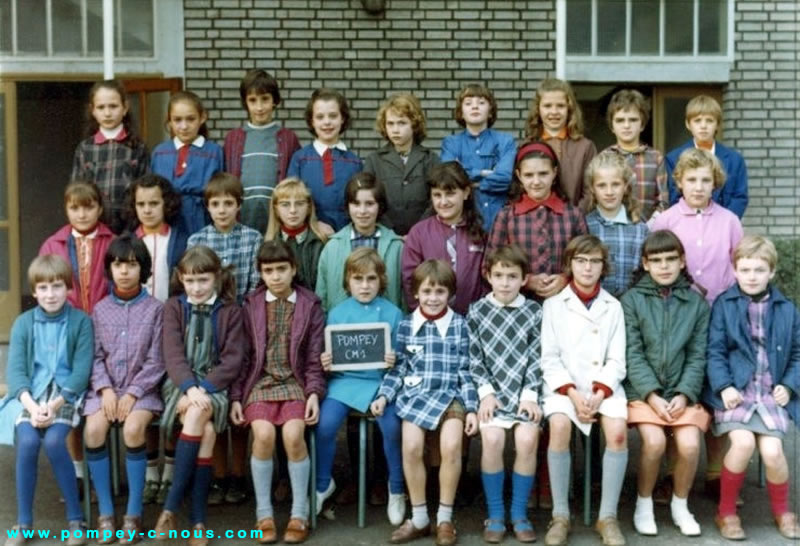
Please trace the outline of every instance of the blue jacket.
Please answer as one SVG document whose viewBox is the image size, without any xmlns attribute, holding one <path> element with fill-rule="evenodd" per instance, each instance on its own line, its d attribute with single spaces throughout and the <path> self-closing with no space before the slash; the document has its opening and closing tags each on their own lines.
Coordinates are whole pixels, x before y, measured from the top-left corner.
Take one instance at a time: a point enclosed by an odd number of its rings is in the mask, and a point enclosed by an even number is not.
<svg viewBox="0 0 800 546">
<path fill-rule="evenodd" d="M 741 292 L 739 286 L 735 284 L 717 298 L 712 308 L 706 366 L 707 380 L 703 394 L 703 401 L 715 409 L 724 409 L 720 392 L 730 385 L 741 391 L 752 379 L 756 369 L 756 350 L 751 338 L 748 317 L 749 297 Z M 767 349 L 770 373 L 775 384 L 782 384 L 791 391 L 791 398 L 786 408 L 797 425 L 800 414 L 800 403 L 798 399 L 800 392 L 800 311 L 773 284 L 769 289 L 768 311 L 766 315 Z"/>
<path fill-rule="evenodd" d="M 712 198 L 715 202 L 733 212 L 741 219 L 743 216 L 748 203 L 748 180 L 746 164 L 741 154 L 734 149 L 727 147 L 716 141 L 714 151 L 716 156 L 720 161 L 726 174 L 726 181 L 722 188 L 713 191 Z M 667 154 L 665 160 L 668 177 L 668 182 L 670 205 L 677 203 L 681 195 L 673 178 L 672 173 L 681 154 L 686 150 L 694 147 L 694 141 L 691 139 L 685 143 Z"/>
</svg>

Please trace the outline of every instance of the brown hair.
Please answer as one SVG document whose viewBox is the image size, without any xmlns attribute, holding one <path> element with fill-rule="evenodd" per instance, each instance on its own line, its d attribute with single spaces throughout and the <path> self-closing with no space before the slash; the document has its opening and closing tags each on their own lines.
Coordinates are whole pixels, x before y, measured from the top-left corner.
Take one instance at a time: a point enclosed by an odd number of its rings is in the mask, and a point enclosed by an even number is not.
<svg viewBox="0 0 800 546">
<path fill-rule="evenodd" d="M 379 207 L 378 219 L 384 214 L 388 208 L 388 204 L 385 185 L 372 173 L 362 171 L 352 176 L 345 187 L 345 202 L 346 206 L 356 202 L 358 190 L 367 190 L 371 192 Z"/>
<path fill-rule="evenodd" d="M 312 124 L 313 116 L 313 110 L 314 104 L 318 101 L 336 101 L 342 118 L 342 123 L 340 131 L 340 135 L 344 133 L 349 126 L 351 121 L 349 105 L 344 95 L 339 91 L 327 88 L 319 88 L 314 91 L 307 103 L 304 115 L 307 126 L 312 135 L 317 136 Z"/>
<path fill-rule="evenodd" d="M 568 112 L 566 125 L 570 139 L 577 140 L 583 137 L 584 128 L 582 112 L 571 85 L 566 81 L 553 78 L 548 78 L 541 81 L 534 94 L 531 104 L 526 124 L 526 140 L 540 140 L 543 127 L 539 111 L 540 102 L 543 94 L 549 92 L 559 91 L 564 93 L 567 101 Z"/>
<path fill-rule="evenodd" d="M 415 269 L 412 275 L 411 282 L 411 288 L 412 294 L 416 295 L 424 281 L 428 278 L 433 284 L 437 284 L 447 288 L 449 297 L 453 296 L 456 291 L 456 276 L 449 264 L 443 260 L 432 259 L 428 259 L 419 264 Z"/>
<path fill-rule="evenodd" d="M 101 193 L 95 182 L 80 180 L 74 180 L 67 185 L 64 191 L 64 203 L 65 207 L 73 203 L 80 206 L 91 206 L 94 202 L 102 209 L 102 203 Z"/>
<path fill-rule="evenodd" d="M 388 280 L 385 264 L 375 249 L 368 247 L 359 247 L 352 251 L 345 260 L 344 266 L 343 285 L 346 292 L 350 295 L 349 282 L 351 275 L 361 273 L 365 273 L 373 269 L 378 276 L 379 280 L 379 295 L 384 293 L 388 285 Z"/>
<path fill-rule="evenodd" d="M 464 200 L 462 217 L 471 241 L 477 244 L 483 244 L 487 235 L 482 226 L 482 216 L 476 205 L 475 198 L 475 193 L 472 189 L 472 183 L 463 167 L 457 161 L 449 161 L 434 165 L 430 170 L 427 177 L 427 184 L 429 188 L 429 192 L 434 189 L 446 190 L 469 190 L 469 196 Z"/>
<path fill-rule="evenodd" d="M 35 293 L 35 288 L 38 283 L 47 282 L 53 282 L 59 280 L 63 281 L 68 289 L 72 289 L 72 280 L 73 278 L 71 265 L 61 256 L 53 254 L 47 254 L 38 256 L 32 260 L 27 271 L 28 280 L 31 291 Z"/>
<path fill-rule="evenodd" d="M 556 171 L 556 175 L 550 190 L 567 203 L 568 199 L 566 193 L 562 186 L 560 175 L 558 171 L 559 163 L 556 153 L 546 142 L 537 140 L 523 145 L 517 153 L 512 179 L 512 183 L 509 192 L 509 202 L 513 203 L 519 201 L 525 193 L 525 191 L 517 174 L 521 164 L 528 159 L 543 159 L 549 161 Z"/>
<path fill-rule="evenodd" d="M 502 246 L 495 249 L 484 258 L 484 267 L 487 274 L 491 272 L 491 270 L 495 265 L 500 264 L 507 267 L 520 267 L 523 278 L 530 273 L 530 264 L 528 254 L 514 243 L 510 245 Z"/>
<path fill-rule="evenodd" d="M 180 102 L 186 102 L 192 105 L 196 110 L 200 117 L 208 116 L 207 110 L 205 109 L 199 96 L 191 91 L 179 91 L 171 94 L 168 104 L 165 126 L 170 135 L 173 135 L 169 125 L 171 117 L 171 111 L 174 105 Z M 198 134 L 206 138 L 210 137 L 208 132 L 207 119 L 199 126 Z"/>
<path fill-rule="evenodd" d="M 638 110 L 641 120 L 641 128 L 643 129 L 647 124 L 650 118 L 651 107 L 650 102 L 642 93 L 637 90 L 631 89 L 623 89 L 616 92 L 611 98 L 607 109 L 606 118 L 609 129 L 613 130 L 613 118 L 619 111 L 633 108 Z"/>
<path fill-rule="evenodd" d="M 270 74 L 262 69 L 251 69 L 245 75 L 240 83 L 239 91 L 243 108 L 248 112 L 247 103 L 247 96 L 252 92 L 259 94 L 268 94 L 272 96 L 274 106 L 277 107 L 281 103 L 281 98 L 277 80 Z"/>
<path fill-rule="evenodd" d="M 644 270 L 643 261 L 653 255 L 670 252 L 677 252 L 680 258 L 685 258 L 685 249 L 683 244 L 677 235 L 670 230 L 662 229 L 649 233 L 642 245 L 641 254 L 642 263 L 635 269 L 632 275 L 631 286 L 637 284 L 648 272 Z M 688 267 L 683 267 L 681 273 L 691 285 L 695 286 L 701 295 L 705 296 L 707 291 L 704 287 L 696 283 L 689 273 Z"/>
<path fill-rule="evenodd" d="M 260 275 L 262 265 L 281 262 L 289 262 L 296 270 L 297 264 L 296 257 L 288 243 L 279 238 L 263 242 L 258 249 L 256 260 L 256 268 Z"/>
<path fill-rule="evenodd" d="M 133 148 L 139 145 L 141 141 L 139 138 L 134 124 L 126 91 L 123 84 L 119 80 L 113 79 L 95 82 L 89 90 L 89 99 L 87 107 L 87 129 L 86 136 L 91 138 L 99 129 L 99 124 L 93 115 L 94 103 L 94 98 L 97 92 L 101 89 L 105 89 L 115 91 L 119 96 L 123 107 L 128 107 L 128 111 L 124 115 L 122 119 L 122 124 L 128 136 L 122 142 L 123 144 Z"/>
<path fill-rule="evenodd" d="M 776 270 L 778 258 L 778 254 L 774 243 L 769 239 L 763 236 L 755 235 L 749 235 L 742 238 L 735 248 L 732 261 L 735 269 L 737 262 L 741 259 L 762 259 L 768 264 L 771 272 Z"/>
<path fill-rule="evenodd" d="M 211 198 L 223 196 L 227 194 L 235 198 L 238 205 L 241 205 L 243 200 L 243 187 L 241 181 L 234 175 L 224 172 L 218 172 L 211 177 L 206 186 L 203 193 L 203 202 L 207 208 Z"/>
<path fill-rule="evenodd" d="M 170 284 L 170 293 L 178 294 L 184 292 L 181 277 L 188 274 L 195 274 L 212 273 L 215 277 L 215 286 L 216 292 L 223 302 L 227 304 L 236 302 L 236 284 L 233 265 L 223 266 L 221 261 L 215 252 L 209 247 L 203 245 L 199 245 L 187 249 L 180 259 L 173 272 Z"/>
<path fill-rule="evenodd" d="M 156 174 L 148 173 L 137 179 L 132 182 L 126 191 L 125 198 L 125 209 L 124 214 L 131 230 L 135 230 L 140 224 L 136 210 L 136 193 L 139 188 L 147 189 L 156 187 L 160 189 L 163 203 L 164 222 L 171 226 L 174 224 L 181 211 L 181 196 L 166 178 Z"/>
<path fill-rule="evenodd" d="M 403 117 L 407 117 L 410 121 L 412 129 L 414 143 L 419 144 L 426 138 L 426 119 L 419 100 L 417 97 L 410 93 L 400 93 L 392 96 L 383 103 L 379 109 L 376 118 L 376 129 L 385 139 L 389 140 L 386 128 L 386 121 L 387 113 L 391 110 L 398 116 Z"/>
<path fill-rule="evenodd" d="M 634 223 L 640 222 L 642 206 L 632 189 L 635 182 L 635 175 L 632 169 L 621 155 L 612 151 L 603 151 L 592 159 L 584 172 L 584 190 L 580 208 L 587 214 L 597 207 L 594 192 L 594 178 L 599 169 L 615 169 L 625 186 L 622 202 L 630 219 Z"/>
<path fill-rule="evenodd" d="M 270 202 L 270 212 L 264 240 L 267 241 L 279 238 L 281 224 L 278 212 L 278 208 L 280 200 L 292 198 L 305 200 L 308 203 L 309 211 L 306 221 L 309 228 L 324 244 L 328 238 L 326 234 L 321 231 L 315 210 L 315 205 L 309 190 L 299 178 L 291 177 L 283 180 L 275 187 Z"/>
<path fill-rule="evenodd" d="M 471 97 L 485 98 L 490 104 L 489 116 L 487 123 L 487 127 L 492 127 L 497 119 L 498 106 L 495 98 L 491 90 L 479 83 L 471 83 L 462 88 L 457 95 L 456 104 L 453 111 L 455 120 L 460 126 L 465 127 L 466 123 L 463 117 L 462 104 L 465 99 Z"/>
<path fill-rule="evenodd" d="M 571 261 L 579 254 L 588 254 L 600 251 L 602 255 L 603 263 L 602 271 L 600 279 L 602 279 L 610 273 L 610 265 L 609 252 L 607 247 L 597 236 L 590 234 L 583 234 L 572 239 L 566 246 L 563 257 L 563 271 L 568 279 L 572 279 Z"/>
<path fill-rule="evenodd" d="M 713 177 L 714 189 L 720 189 L 724 184 L 726 179 L 726 175 L 720 162 L 716 156 L 705 150 L 697 148 L 690 148 L 682 152 L 673 171 L 673 178 L 682 194 L 681 181 L 686 171 L 705 167 L 710 169 Z"/>
</svg>

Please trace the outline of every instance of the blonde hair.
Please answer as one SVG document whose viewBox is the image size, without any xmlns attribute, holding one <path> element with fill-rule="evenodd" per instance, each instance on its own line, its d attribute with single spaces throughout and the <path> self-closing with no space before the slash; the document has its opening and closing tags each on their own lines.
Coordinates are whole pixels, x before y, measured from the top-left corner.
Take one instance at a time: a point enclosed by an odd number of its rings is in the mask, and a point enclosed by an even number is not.
<svg viewBox="0 0 800 546">
<path fill-rule="evenodd" d="M 622 179 L 625 185 L 625 190 L 622 202 L 631 221 L 635 223 L 641 221 L 642 206 L 633 191 L 635 179 L 635 174 L 625 159 L 617 153 L 612 151 L 604 151 L 594 157 L 584 171 L 584 191 L 580 206 L 583 211 L 588 214 L 597 207 L 596 201 L 593 189 L 595 175 L 599 169 L 614 169 Z"/>
<path fill-rule="evenodd" d="M 27 273 L 29 285 L 32 292 L 35 292 L 35 288 L 38 283 L 47 282 L 64 281 L 68 289 L 72 289 L 72 270 L 71 266 L 63 257 L 53 254 L 48 254 L 35 257 L 29 266 Z"/>
<path fill-rule="evenodd" d="M 383 103 L 378 111 L 376 118 L 376 129 L 385 139 L 389 139 L 385 128 L 387 114 L 390 110 L 394 111 L 398 116 L 407 117 L 411 123 L 414 143 L 419 144 L 426 138 L 426 119 L 419 100 L 417 97 L 410 93 L 400 93 L 392 96 Z"/>
<path fill-rule="evenodd" d="M 310 230 L 324 243 L 329 239 L 320 229 L 315 210 L 315 206 L 310 191 L 304 183 L 299 178 L 291 177 L 283 180 L 276 186 L 273 192 L 271 200 L 269 218 L 264 240 L 269 241 L 275 239 L 279 236 L 281 225 L 278 213 L 278 204 L 280 200 L 293 198 L 307 201 L 309 208 L 308 215 L 306 221 Z"/>
<path fill-rule="evenodd" d="M 560 91 L 564 93 L 566 98 L 568 111 L 566 127 L 571 140 L 578 140 L 583 137 L 584 127 L 582 113 L 571 85 L 566 81 L 553 78 L 548 78 L 541 81 L 534 94 L 526 123 L 526 139 L 531 141 L 540 139 L 543 127 L 539 111 L 541 98 L 544 93 Z"/>
<path fill-rule="evenodd" d="M 712 115 L 716 120 L 718 125 L 717 132 L 722 124 L 722 109 L 718 101 L 712 97 L 707 95 L 699 95 L 694 97 L 687 103 L 686 110 L 686 121 L 688 122 L 695 117 L 702 115 Z"/>
<path fill-rule="evenodd" d="M 79 206 L 84 206 L 89 207 L 94 203 L 101 207 L 103 203 L 100 190 L 95 182 L 82 180 L 74 180 L 67 185 L 64 191 L 64 205 L 66 207 L 73 203 Z"/>
<path fill-rule="evenodd" d="M 710 169 L 712 173 L 714 184 L 714 189 L 720 189 L 724 184 L 726 179 L 726 175 L 720 161 L 712 154 L 705 150 L 697 148 L 691 148 L 682 152 L 673 171 L 673 177 L 679 189 L 681 189 L 681 181 L 686 171 L 706 167 Z"/>
<path fill-rule="evenodd" d="M 770 271 L 775 271 L 778 259 L 778 254 L 774 243 L 769 239 L 763 236 L 753 235 L 749 235 L 742 238 L 735 248 L 732 261 L 734 268 L 740 259 L 762 259 L 769 265 Z"/>
</svg>

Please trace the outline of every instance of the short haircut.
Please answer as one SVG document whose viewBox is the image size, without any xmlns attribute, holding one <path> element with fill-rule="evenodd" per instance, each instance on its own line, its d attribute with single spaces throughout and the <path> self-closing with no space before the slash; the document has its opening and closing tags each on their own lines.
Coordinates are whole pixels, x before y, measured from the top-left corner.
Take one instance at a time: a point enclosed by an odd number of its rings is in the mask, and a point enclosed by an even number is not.
<svg viewBox="0 0 800 546">
<path fill-rule="evenodd" d="M 101 193 L 98 187 L 94 182 L 81 180 L 74 180 L 67 185 L 64 192 L 64 203 L 65 207 L 71 204 L 75 204 L 79 206 L 90 206 L 95 203 L 102 208 L 102 202 Z"/>
<path fill-rule="evenodd" d="M 411 282 L 411 288 L 413 296 L 417 294 L 422 284 L 428 279 L 434 284 L 438 284 L 447 288 L 449 297 L 453 296 L 456 291 L 456 276 L 449 264 L 443 260 L 429 259 L 419 264 L 415 269 L 412 275 Z"/>
<path fill-rule="evenodd" d="M 140 224 L 136 210 L 136 193 L 139 188 L 148 189 L 156 187 L 160 189 L 163 203 L 164 222 L 172 226 L 181 212 L 182 203 L 180 194 L 176 191 L 170 182 L 162 176 L 152 173 L 148 173 L 133 181 L 126 191 L 125 198 L 125 207 L 124 214 L 132 230 Z"/>
<path fill-rule="evenodd" d="M 717 131 L 722 123 L 722 108 L 717 100 L 707 95 L 699 95 L 694 97 L 687 103 L 685 120 L 688 121 L 699 115 L 712 115 L 717 121 L 718 124 Z"/>
<path fill-rule="evenodd" d="M 348 103 L 344 95 L 339 91 L 327 88 L 319 88 L 314 91 L 307 103 L 304 116 L 308 128 L 312 135 L 317 136 L 312 124 L 313 116 L 313 110 L 314 104 L 318 101 L 333 101 L 337 102 L 342 119 L 342 125 L 339 134 L 343 134 L 350 125 L 350 111 Z"/>
<path fill-rule="evenodd" d="M 680 257 L 685 257 L 685 249 L 682 242 L 675 233 L 670 230 L 664 229 L 651 232 L 646 238 L 642 245 L 641 256 L 644 259 L 648 259 L 652 255 L 670 252 L 677 252 Z"/>
<path fill-rule="evenodd" d="M 607 110 L 607 122 L 610 129 L 613 129 L 613 118 L 619 111 L 633 108 L 639 111 L 641 119 L 641 127 L 644 128 L 650 120 L 651 107 L 650 102 L 642 93 L 637 90 L 631 89 L 623 89 L 618 91 L 611 97 Z"/>
<path fill-rule="evenodd" d="M 243 200 L 243 187 L 239 178 L 231 174 L 224 172 L 218 172 L 209 180 L 204 190 L 203 197 L 205 206 L 207 207 L 211 198 L 227 195 L 234 197 L 240 206 Z"/>
<path fill-rule="evenodd" d="M 379 295 L 384 293 L 388 285 L 388 280 L 385 263 L 375 249 L 368 247 L 359 247 L 352 251 L 346 259 L 344 266 L 343 285 L 346 292 L 350 295 L 349 282 L 351 275 L 361 273 L 365 273 L 371 270 L 375 271 L 379 279 Z"/>
<path fill-rule="evenodd" d="M 113 281 L 111 266 L 115 261 L 127 262 L 132 261 L 136 261 L 140 267 L 140 284 L 144 283 L 150 278 L 152 270 L 152 262 L 150 254 L 144 242 L 130 233 L 126 233 L 113 239 L 106 252 L 104 259 L 104 265 L 107 278 Z"/>
<path fill-rule="evenodd" d="M 262 69 L 252 69 L 247 72 L 241 81 L 239 89 L 243 108 L 248 112 L 247 103 L 247 96 L 252 92 L 259 94 L 267 94 L 271 95 L 275 106 L 279 105 L 281 101 L 281 97 L 277 80 L 270 74 Z"/>
<path fill-rule="evenodd" d="M 498 264 L 508 267 L 520 267 L 523 278 L 530 273 L 530 263 L 527 253 L 515 244 L 502 246 L 495 249 L 484 258 L 484 266 L 487 273 L 490 273 L 492 268 Z"/>
<path fill-rule="evenodd" d="M 591 234 L 584 234 L 574 238 L 568 243 L 563 256 L 563 271 L 569 279 L 572 279 L 571 261 L 579 254 L 590 254 L 598 251 L 601 252 L 603 263 L 602 273 L 600 278 L 603 279 L 610 271 L 610 264 L 608 247 L 596 236 Z"/>
<path fill-rule="evenodd" d="M 47 282 L 53 282 L 59 280 L 64 281 L 68 289 L 72 289 L 72 270 L 71 266 L 63 257 L 53 254 L 47 254 L 35 257 L 29 266 L 27 273 L 29 285 L 32 292 L 35 292 L 35 288 L 38 283 Z"/>
<path fill-rule="evenodd" d="M 260 275 L 262 265 L 282 262 L 286 262 L 290 263 L 292 267 L 297 268 L 297 261 L 294 253 L 288 243 L 279 237 L 272 240 L 266 241 L 259 247 L 256 259 L 256 267 Z"/>
<path fill-rule="evenodd" d="M 720 162 L 715 155 L 706 150 L 695 148 L 690 148 L 682 152 L 673 171 L 673 178 L 681 191 L 681 181 L 686 171 L 705 167 L 710 169 L 712 174 L 714 185 L 714 189 L 720 189 L 724 184 L 726 179 L 726 175 Z"/>
<path fill-rule="evenodd" d="M 463 119 L 462 105 L 464 100 L 469 97 L 485 98 L 490 104 L 489 115 L 487 122 L 487 127 L 492 127 L 497 119 L 498 106 L 495 98 L 490 89 L 483 85 L 478 83 L 471 83 L 462 88 L 457 95 L 457 101 L 454 110 L 454 119 L 460 126 L 465 127 L 467 122 Z"/>
<path fill-rule="evenodd" d="M 400 93 L 392 96 L 383 103 L 378 111 L 376 119 L 376 129 L 385 139 L 389 140 L 386 128 L 386 120 L 387 114 L 391 109 L 397 116 L 406 117 L 410 120 L 413 134 L 413 141 L 417 144 L 421 143 L 426 137 L 426 120 L 419 99 L 410 93 Z"/>
<path fill-rule="evenodd" d="M 735 248 L 732 261 L 735 269 L 737 262 L 741 259 L 762 259 L 769 265 L 770 271 L 775 271 L 778 259 L 778 254 L 774 243 L 769 239 L 763 236 L 755 235 L 749 235 L 742 238 Z"/>
<path fill-rule="evenodd" d="M 378 219 L 388 210 L 388 203 L 385 185 L 372 173 L 362 171 L 352 176 L 348 182 L 345 189 L 345 201 L 346 205 L 356 202 L 357 194 L 359 190 L 370 190 L 372 194 L 379 206 Z"/>
</svg>

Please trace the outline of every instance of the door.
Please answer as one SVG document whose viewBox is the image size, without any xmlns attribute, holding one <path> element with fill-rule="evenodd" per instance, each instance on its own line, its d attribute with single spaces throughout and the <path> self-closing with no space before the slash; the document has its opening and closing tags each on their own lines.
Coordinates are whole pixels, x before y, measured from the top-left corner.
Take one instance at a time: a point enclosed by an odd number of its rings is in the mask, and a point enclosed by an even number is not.
<svg viewBox="0 0 800 546">
<path fill-rule="evenodd" d="M 11 325 L 20 311 L 20 287 L 19 236 L 17 163 L 16 88 L 14 82 L 0 82 L 0 342 L 8 342 Z"/>
</svg>

